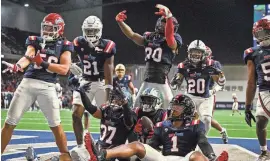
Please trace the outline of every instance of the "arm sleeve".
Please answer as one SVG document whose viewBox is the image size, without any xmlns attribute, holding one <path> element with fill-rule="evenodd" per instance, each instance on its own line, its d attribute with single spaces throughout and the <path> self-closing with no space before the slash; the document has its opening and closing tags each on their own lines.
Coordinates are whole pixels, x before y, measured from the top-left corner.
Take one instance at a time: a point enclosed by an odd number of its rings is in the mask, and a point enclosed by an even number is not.
<svg viewBox="0 0 270 161">
<path fill-rule="evenodd" d="M 165 31 L 165 35 L 168 47 L 169 46 L 171 46 L 175 43 L 174 30 L 173 18 L 171 17 L 172 18 L 168 18 L 166 22 Z"/>
<path fill-rule="evenodd" d="M 159 146 L 161 145 L 161 141 L 160 137 L 161 133 L 161 127 L 155 127 L 154 132 L 154 134 L 151 139 L 150 139 L 148 144 L 153 148 L 156 149 L 160 150 L 158 149 L 160 149 Z"/>
<path fill-rule="evenodd" d="M 124 105 L 123 106 L 124 118 L 124 122 L 127 127 L 132 128 L 132 126 L 136 123 L 137 117 L 136 119 L 136 114 L 132 111 L 130 107 L 128 107 L 128 103 Z"/>
</svg>

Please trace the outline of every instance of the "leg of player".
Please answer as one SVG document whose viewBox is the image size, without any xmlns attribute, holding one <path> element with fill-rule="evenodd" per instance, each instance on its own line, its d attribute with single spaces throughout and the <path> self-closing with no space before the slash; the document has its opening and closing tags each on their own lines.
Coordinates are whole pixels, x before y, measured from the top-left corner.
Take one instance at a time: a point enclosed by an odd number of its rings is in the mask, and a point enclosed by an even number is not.
<svg viewBox="0 0 270 161">
<path fill-rule="evenodd" d="M 228 135 L 226 129 L 221 126 L 217 121 L 218 120 L 216 120 L 212 118 L 211 122 L 211 126 L 213 127 L 220 132 L 224 145 L 225 144 L 229 143 L 228 142 Z"/>
<path fill-rule="evenodd" d="M 84 133 L 83 131 L 84 134 L 88 132 L 89 126 L 89 113 L 86 111 L 84 111 Z"/>
<path fill-rule="evenodd" d="M 82 117 L 85 110 L 83 106 L 76 104 L 74 104 L 73 107 L 72 120 L 73 118 L 73 128 L 75 135 L 78 147 L 79 145 L 80 147 L 83 143 L 83 132 Z"/>
<path fill-rule="evenodd" d="M 262 152 L 259 158 L 259 159 L 263 160 L 264 158 L 265 160 L 270 159 L 270 152 L 267 151 L 267 129 L 268 119 L 266 117 L 262 116 L 256 116 L 257 121 L 256 124 L 256 131 L 257 135 L 260 145 L 261 150 Z"/>
</svg>

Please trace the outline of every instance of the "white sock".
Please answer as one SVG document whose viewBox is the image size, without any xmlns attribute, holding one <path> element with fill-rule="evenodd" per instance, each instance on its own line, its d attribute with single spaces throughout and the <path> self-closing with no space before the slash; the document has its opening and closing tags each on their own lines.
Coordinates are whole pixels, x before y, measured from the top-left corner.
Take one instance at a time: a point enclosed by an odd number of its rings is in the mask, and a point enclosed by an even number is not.
<svg viewBox="0 0 270 161">
<path fill-rule="evenodd" d="M 83 144 L 81 144 L 76 147 L 80 148 L 83 147 Z"/>
<path fill-rule="evenodd" d="M 226 129 L 222 127 L 222 131 L 220 132 L 225 132 L 226 130 Z"/>
<path fill-rule="evenodd" d="M 261 150 L 263 151 L 267 151 L 267 145 L 263 146 L 260 146 Z"/>
</svg>

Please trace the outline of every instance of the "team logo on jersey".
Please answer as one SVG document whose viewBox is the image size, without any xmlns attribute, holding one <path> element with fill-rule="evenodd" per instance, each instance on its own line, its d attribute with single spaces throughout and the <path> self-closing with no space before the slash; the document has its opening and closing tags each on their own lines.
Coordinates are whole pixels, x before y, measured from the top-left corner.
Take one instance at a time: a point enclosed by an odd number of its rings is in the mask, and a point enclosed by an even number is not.
<svg viewBox="0 0 270 161">
<path fill-rule="evenodd" d="M 98 53 L 103 52 L 103 49 L 99 48 L 100 47 L 95 47 L 95 51 Z"/>
<path fill-rule="evenodd" d="M 176 136 L 184 136 L 184 133 L 182 132 L 180 133 L 175 133 Z"/>
<path fill-rule="evenodd" d="M 164 131 L 167 132 L 168 132 L 168 128 L 165 128 Z"/>
<path fill-rule="evenodd" d="M 84 48 L 81 48 L 81 51 L 84 51 Z"/>
</svg>

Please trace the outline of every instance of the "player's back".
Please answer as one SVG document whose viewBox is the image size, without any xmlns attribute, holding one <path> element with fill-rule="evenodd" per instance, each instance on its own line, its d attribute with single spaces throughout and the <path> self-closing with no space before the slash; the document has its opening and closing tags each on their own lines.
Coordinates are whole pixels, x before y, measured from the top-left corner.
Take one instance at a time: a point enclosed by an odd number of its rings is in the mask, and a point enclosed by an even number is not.
<svg viewBox="0 0 270 161">
<path fill-rule="evenodd" d="M 156 34 L 152 32 L 145 32 L 144 36 L 145 44 L 144 42 L 145 50 L 146 71 L 145 74 L 145 81 L 157 83 L 164 84 L 167 76 L 169 72 L 176 54 L 172 51 L 172 50 L 167 44 L 165 37 Z M 182 44 L 182 39 L 180 35 L 176 33 L 175 34 L 175 39 L 178 45 L 176 46 L 180 47 Z"/>
<path fill-rule="evenodd" d="M 247 60 L 252 60 L 255 66 L 256 71 L 257 83 L 259 87 L 259 91 L 265 91 L 270 90 L 270 48 L 264 48 L 259 46 L 251 48 L 250 48 L 244 51 L 244 59 L 247 64 Z"/>
<path fill-rule="evenodd" d="M 156 128 L 160 128 L 154 133 L 159 133 L 160 139 L 161 144 L 162 142 L 163 148 L 162 152 L 165 156 L 167 155 L 184 156 L 195 149 L 198 143 L 198 133 L 202 130 L 204 129 L 204 124 L 198 120 L 193 120 L 190 124 L 186 124 L 185 126 L 180 128 L 176 128 L 172 127 L 172 121 L 168 120 L 158 124 Z"/>
<path fill-rule="evenodd" d="M 182 74 L 184 77 L 186 81 L 187 85 L 187 93 L 192 95 L 201 97 L 208 98 L 210 95 L 209 91 L 210 87 L 211 80 L 212 78 L 210 74 L 206 72 L 205 66 L 209 66 L 206 64 L 199 64 L 196 66 L 191 63 L 187 60 L 178 64 L 178 73 Z"/>
<path fill-rule="evenodd" d="M 113 41 L 105 39 L 101 39 L 100 38 L 99 43 L 96 47 L 92 48 L 90 47 L 88 41 L 82 36 L 80 36 L 75 38 L 73 42 L 75 51 L 79 55 L 81 62 L 82 60 L 83 65 L 82 70 L 83 68 L 83 78 L 88 79 L 92 81 L 98 81 L 104 79 L 104 64 L 107 58 L 109 58 L 115 54 L 116 53 L 115 44 Z"/>
<path fill-rule="evenodd" d="M 123 77 L 119 79 L 116 75 L 113 79 L 114 83 L 118 83 L 122 89 L 126 90 L 127 92 L 129 89 L 129 84 L 131 80 L 131 76 L 129 75 L 124 75 Z"/>
<path fill-rule="evenodd" d="M 26 46 L 32 46 L 35 48 L 36 54 L 39 49 L 40 51 L 40 55 L 45 62 L 51 63 L 60 64 L 60 58 L 62 53 L 66 51 L 74 52 L 73 51 L 74 49 L 72 43 L 66 40 L 60 39 L 50 42 L 46 42 L 45 44 L 42 37 L 34 36 L 29 36 L 26 40 Z M 29 78 L 36 79 L 48 82 L 53 83 L 56 81 L 57 74 L 52 72 L 48 69 L 45 69 L 33 63 L 31 63 L 26 71 L 24 75 L 25 78 Z"/>
</svg>

